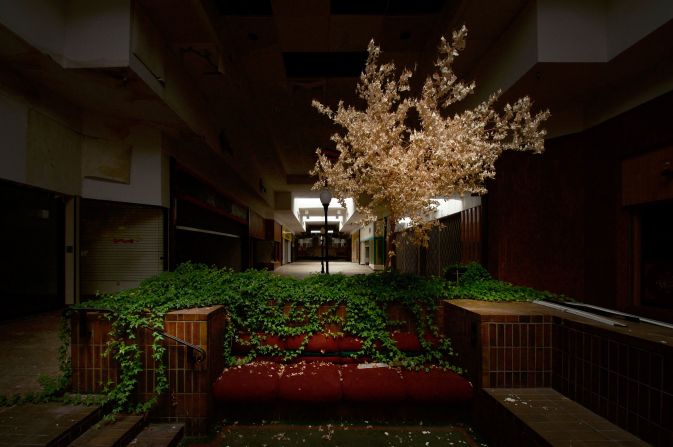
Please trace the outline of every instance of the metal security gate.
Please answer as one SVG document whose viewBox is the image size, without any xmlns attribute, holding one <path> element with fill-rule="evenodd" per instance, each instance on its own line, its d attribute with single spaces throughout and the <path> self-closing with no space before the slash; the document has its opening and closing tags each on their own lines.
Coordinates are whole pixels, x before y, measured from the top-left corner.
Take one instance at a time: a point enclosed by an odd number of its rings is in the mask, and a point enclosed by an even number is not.
<svg viewBox="0 0 673 447">
<path fill-rule="evenodd" d="M 80 280 L 81 294 L 84 299 L 98 293 L 109 293 L 135 287 L 143 280 L 164 271 L 164 212 L 162 208 L 91 200 L 82 200 L 80 219 Z"/>
</svg>

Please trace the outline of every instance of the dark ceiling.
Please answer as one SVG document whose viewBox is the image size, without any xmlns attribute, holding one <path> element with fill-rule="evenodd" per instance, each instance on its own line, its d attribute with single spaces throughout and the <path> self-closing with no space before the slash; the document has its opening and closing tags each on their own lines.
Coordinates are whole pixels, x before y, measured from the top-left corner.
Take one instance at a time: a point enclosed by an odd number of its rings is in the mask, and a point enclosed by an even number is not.
<svg viewBox="0 0 673 447">
<path fill-rule="evenodd" d="M 178 0 L 141 0 L 142 4 L 171 43 L 182 55 L 183 61 L 209 101 L 222 128 L 222 138 L 232 157 L 251 157 L 251 163 L 259 169 L 268 186 L 275 190 L 306 190 L 312 181 L 307 172 L 314 166 L 316 147 L 330 148 L 329 136 L 335 130 L 327 118 L 319 114 L 311 105 L 313 98 L 333 107 L 340 100 L 350 103 L 357 101 L 354 93 L 357 80 L 364 66 L 367 45 L 372 38 L 382 47 L 384 60 L 394 60 L 398 67 L 418 67 L 420 80 L 426 67 L 431 66 L 439 38 L 467 22 L 475 22 L 469 31 L 472 40 L 455 68 L 467 74 L 473 64 L 507 26 L 525 2 L 521 0 L 507 0 L 498 2 L 449 0 L 408 1 L 404 0 L 266 0 L 244 1 L 219 0 L 203 1 L 214 36 L 205 33 L 199 17 L 192 18 Z M 220 74 L 212 73 L 215 65 L 220 69 Z M 479 13 L 479 21 L 471 19 Z"/>
<path fill-rule="evenodd" d="M 455 72 L 464 80 L 476 80 L 478 88 L 484 75 L 494 70 L 485 57 L 516 30 L 518 18 L 530 2 L 521 0 L 177 0 L 137 0 L 134 7 L 141 8 L 164 38 L 164 43 L 194 83 L 189 95 L 200 95 L 207 108 L 208 118 L 216 127 L 216 138 L 209 141 L 217 156 L 229 163 L 257 197 L 262 208 L 273 209 L 275 191 L 308 191 L 313 180 L 307 174 L 314 164 L 316 147 L 331 149 L 330 135 L 337 129 L 310 105 L 314 98 L 333 107 L 341 100 L 348 104 L 358 104 L 354 88 L 365 61 L 367 44 L 372 39 L 383 48 L 382 60 L 393 60 L 397 67 L 416 67 L 415 82 L 423 81 L 434 61 L 439 40 L 464 24 L 469 28 L 467 46 L 454 63 Z M 558 123 L 561 109 L 569 105 L 579 109 L 624 100 L 614 93 L 626 92 L 643 73 L 655 80 L 665 78 L 673 65 L 672 45 L 673 23 L 668 23 L 606 63 L 537 63 L 508 88 L 505 99 L 530 93 L 538 106 L 552 109 L 551 127 Z M 26 78 L 45 86 L 43 95 L 57 94 L 72 100 L 75 106 L 139 120 L 149 118 L 186 151 L 203 144 L 203 138 L 156 97 L 131 69 L 78 71 L 64 70 L 37 50 L 17 52 L 12 45 L 6 44 L 7 50 L 0 48 L 4 63 L 15 68 L 17 85 L 23 85 Z"/>
</svg>

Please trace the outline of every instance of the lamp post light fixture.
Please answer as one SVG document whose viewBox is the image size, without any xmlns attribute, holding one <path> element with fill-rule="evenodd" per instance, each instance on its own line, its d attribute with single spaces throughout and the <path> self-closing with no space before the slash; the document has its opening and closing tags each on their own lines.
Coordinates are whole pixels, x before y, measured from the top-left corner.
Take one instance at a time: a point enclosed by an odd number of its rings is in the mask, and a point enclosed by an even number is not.
<svg viewBox="0 0 673 447">
<path fill-rule="evenodd" d="M 325 223 L 325 274 L 329 274 L 328 251 L 329 244 L 328 233 L 328 227 L 327 216 L 328 208 L 332 198 L 332 195 L 329 189 L 325 187 L 321 190 L 320 195 L 320 200 L 324 207 Z"/>
<path fill-rule="evenodd" d="M 325 248 L 325 237 L 326 231 L 324 226 L 320 230 L 320 234 L 319 238 L 320 242 L 321 255 L 320 260 L 321 258 L 321 273 L 324 274 L 325 272 L 325 266 L 324 262 L 325 258 L 324 252 Z"/>
</svg>

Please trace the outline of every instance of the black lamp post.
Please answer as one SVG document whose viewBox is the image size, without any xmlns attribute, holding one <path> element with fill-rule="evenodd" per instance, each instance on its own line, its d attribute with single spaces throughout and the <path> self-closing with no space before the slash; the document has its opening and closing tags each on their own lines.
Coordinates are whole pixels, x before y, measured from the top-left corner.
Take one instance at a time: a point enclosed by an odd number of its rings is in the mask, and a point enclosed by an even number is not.
<svg viewBox="0 0 673 447">
<path fill-rule="evenodd" d="M 332 197 L 331 192 L 326 187 L 321 190 L 320 195 L 320 200 L 323 205 L 324 209 L 325 217 L 325 273 L 329 275 L 328 250 L 329 245 L 327 217 L 328 207 L 331 201 Z"/>
<path fill-rule="evenodd" d="M 325 257 L 324 253 L 325 247 L 325 229 L 323 226 L 320 231 L 320 237 L 319 235 L 321 254 L 321 273 L 324 274 L 325 272 L 325 268 L 324 263 Z"/>
</svg>

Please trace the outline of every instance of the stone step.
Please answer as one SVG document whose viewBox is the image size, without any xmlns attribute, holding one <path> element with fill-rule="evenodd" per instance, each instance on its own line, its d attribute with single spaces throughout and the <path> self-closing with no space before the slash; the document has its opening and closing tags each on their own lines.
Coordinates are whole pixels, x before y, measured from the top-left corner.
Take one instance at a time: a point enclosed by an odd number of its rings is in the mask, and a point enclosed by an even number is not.
<svg viewBox="0 0 673 447">
<path fill-rule="evenodd" d="M 140 432 L 136 438 L 131 441 L 129 445 L 135 447 L 174 447 L 178 445 L 184 436 L 184 432 L 185 424 L 181 423 L 159 423 L 148 425 Z"/>
<path fill-rule="evenodd" d="M 122 447 L 128 445 L 143 428 L 146 421 L 145 415 L 139 415 L 117 414 L 113 422 L 102 422 L 92 427 L 70 444 L 71 446 L 84 447 Z"/>
<path fill-rule="evenodd" d="M 649 445 L 635 436 L 551 388 L 483 388 L 477 396 L 474 419 L 478 430 L 493 447 L 517 445 L 544 446 L 580 446 L 589 445 L 612 446 L 645 446 Z"/>
<path fill-rule="evenodd" d="M 40 446 L 59 447 L 67 445 L 102 418 L 103 411 L 100 406 L 70 405 L 54 402 L 37 404 L 25 404 L 0 408 L 0 446 Z"/>
</svg>

